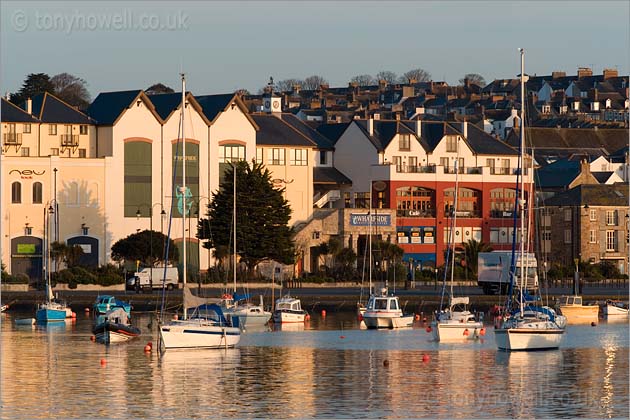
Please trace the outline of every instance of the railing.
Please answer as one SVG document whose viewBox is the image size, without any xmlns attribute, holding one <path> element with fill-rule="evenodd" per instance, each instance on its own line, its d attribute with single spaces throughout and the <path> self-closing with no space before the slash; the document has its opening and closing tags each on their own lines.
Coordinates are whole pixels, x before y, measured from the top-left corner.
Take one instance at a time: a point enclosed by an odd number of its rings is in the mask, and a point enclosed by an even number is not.
<svg viewBox="0 0 630 420">
<path fill-rule="evenodd" d="M 315 207 L 321 208 L 327 204 L 329 202 L 338 201 L 341 197 L 341 195 L 340 190 L 330 190 L 325 194 L 318 198 L 314 203 Z"/>
<path fill-rule="evenodd" d="M 61 146 L 66 146 L 64 147 L 73 146 L 78 146 L 79 144 L 79 137 L 78 135 L 66 134 L 61 134 L 60 136 L 61 142 Z"/>
<path fill-rule="evenodd" d="M 20 133 L 10 132 L 8 133 L 4 133 L 3 136 L 3 144 L 6 145 L 21 145 L 22 143 L 22 134 Z"/>
<path fill-rule="evenodd" d="M 434 165 L 415 166 L 405 165 L 396 165 L 396 172 L 399 173 L 436 173 L 436 166 Z"/>
</svg>

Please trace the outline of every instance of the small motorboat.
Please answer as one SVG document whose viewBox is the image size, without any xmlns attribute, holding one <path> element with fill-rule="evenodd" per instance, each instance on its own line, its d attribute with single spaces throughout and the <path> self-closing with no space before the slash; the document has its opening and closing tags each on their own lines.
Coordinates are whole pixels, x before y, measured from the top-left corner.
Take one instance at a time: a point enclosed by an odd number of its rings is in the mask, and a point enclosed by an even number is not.
<svg viewBox="0 0 630 420">
<path fill-rule="evenodd" d="M 117 307 L 122 307 L 130 318 L 131 312 L 131 306 L 129 303 L 119 300 L 113 296 L 109 295 L 101 295 L 97 297 L 97 298 L 93 306 L 93 310 L 96 315 L 104 314 L 108 311 Z"/>
<path fill-rule="evenodd" d="M 619 318 L 624 317 L 628 317 L 629 313 L 629 307 L 628 303 L 616 300 L 607 300 L 603 309 L 603 313 L 605 317 L 617 317 Z"/>
<path fill-rule="evenodd" d="M 276 301 L 275 311 L 273 313 L 273 319 L 274 323 L 303 323 L 306 318 L 307 312 L 302 309 L 300 299 L 291 296 L 287 294 L 286 296 L 282 297 Z"/>
<path fill-rule="evenodd" d="M 105 344 L 127 341 L 140 335 L 140 329 L 132 325 L 131 326 L 130 318 L 125 310 L 121 307 L 116 307 L 99 316 L 95 325 L 92 330 L 92 331 L 95 336 L 96 341 Z"/>
</svg>

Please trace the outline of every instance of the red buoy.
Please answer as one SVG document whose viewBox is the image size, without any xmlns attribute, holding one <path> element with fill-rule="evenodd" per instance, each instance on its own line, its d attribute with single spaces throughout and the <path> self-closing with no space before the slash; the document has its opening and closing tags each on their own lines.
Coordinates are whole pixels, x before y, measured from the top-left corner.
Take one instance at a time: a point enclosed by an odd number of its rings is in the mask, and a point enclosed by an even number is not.
<svg viewBox="0 0 630 420">
<path fill-rule="evenodd" d="M 346 336 L 342 335 L 341 334 L 340 339 L 345 339 L 345 337 Z"/>
<path fill-rule="evenodd" d="M 89 311 L 91 310 L 87 307 L 83 310 L 87 313 L 91 312 Z"/>
<path fill-rule="evenodd" d="M 95 337 L 93 334 L 90 338 L 91 341 L 95 341 Z"/>
<path fill-rule="evenodd" d="M 100 362 L 101 366 L 105 366 L 107 363 L 106 359 L 100 359 Z"/>
<path fill-rule="evenodd" d="M 322 317 L 326 317 L 326 310 L 322 310 L 321 313 L 321 315 Z"/>
<path fill-rule="evenodd" d="M 428 333 L 431 333 L 432 331 L 432 327 L 430 326 L 428 326 L 425 331 Z"/>
<path fill-rule="evenodd" d="M 152 349 L 152 342 L 149 342 L 145 345 L 148 347 L 151 349 Z"/>
<path fill-rule="evenodd" d="M 422 361 L 426 363 L 427 362 L 430 360 L 430 356 L 428 354 L 424 354 L 422 358 Z"/>
<path fill-rule="evenodd" d="M 468 335 L 469 337 L 469 330 L 467 329 L 465 329 L 463 333 L 463 335 L 467 337 Z"/>
<path fill-rule="evenodd" d="M 151 352 L 151 346 L 147 345 L 144 347 L 144 351 L 147 352 Z"/>
<path fill-rule="evenodd" d="M 173 320 L 178 320 L 178 316 L 176 313 L 173 317 Z"/>
<path fill-rule="evenodd" d="M 486 330 L 485 332 L 485 328 L 481 328 L 479 332 L 480 337 L 481 336 L 485 336 Z"/>
<path fill-rule="evenodd" d="M 310 316 L 311 315 L 307 314 L 305 316 L 305 321 L 310 321 Z"/>
<path fill-rule="evenodd" d="M 72 318 L 76 318 L 77 316 L 75 312 L 72 312 Z"/>
<path fill-rule="evenodd" d="M 420 319 L 420 317 L 417 313 L 415 316 L 415 321 L 419 321 Z"/>
</svg>

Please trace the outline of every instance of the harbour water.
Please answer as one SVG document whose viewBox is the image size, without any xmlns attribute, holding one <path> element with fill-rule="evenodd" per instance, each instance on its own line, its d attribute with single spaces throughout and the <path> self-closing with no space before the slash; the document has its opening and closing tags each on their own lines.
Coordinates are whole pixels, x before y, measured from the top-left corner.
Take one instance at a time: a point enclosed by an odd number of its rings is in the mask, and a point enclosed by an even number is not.
<svg viewBox="0 0 630 420">
<path fill-rule="evenodd" d="M 150 341 L 156 343 L 156 330 L 149 314 L 135 314 L 134 322 L 143 330 L 142 337 L 125 343 L 107 346 L 90 341 L 92 317 L 81 313 L 75 322 L 44 326 L 16 326 L 13 320 L 33 314 L 12 312 L 2 315 L 1 352 L 1 418 L 285 418 L 507 418 L 629 418 L 629 342 L 628 323 L 601 322 L 598 326 L 569 326 L 560 350 L 554 351 L 506 353 L 497 351 L 491 325 L 484 339 L 464 344 L 433 343 L 422 322 L 410 329 L 386 331 L 361 330 L 353 312 L 330 313 L 324 318 L 318 313 L 304 326 L 267 331 L 247 331 L 236 349 L 207 351 L 170 351 L 160 358 L 156 352 L 144 353 L 144 346 Z"/>
</svg>

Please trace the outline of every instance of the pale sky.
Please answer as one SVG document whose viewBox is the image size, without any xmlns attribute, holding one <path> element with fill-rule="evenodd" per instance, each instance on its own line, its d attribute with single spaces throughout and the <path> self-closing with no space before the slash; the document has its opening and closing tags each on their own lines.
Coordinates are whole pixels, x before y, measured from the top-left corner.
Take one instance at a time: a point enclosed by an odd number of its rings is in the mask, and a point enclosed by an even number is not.
<svg viewBox="0 0 630 420">
<path fill-rule="evenodd" d="M 321 75 L 333 86 L 345 86 L 354 75 L 391 71 L 400 75 L 419 66 L 432 74 L 433 79 L 455 84 L 465 73 L 479 73 L 487 80 L 513 77 L 520 72 L 519 46 L 526 50 L 526 73 L 543 75 L 558 69 L 574 75 L 578 67 L 592 67 L 595 74 L 601 74 L 603 68 L 617 68 L 621 76 L 630 74 L 630 1 L 411 1 L 395 2 L 333 1 L 227 2 L 211 1 L 177 2 L 166 1 L 54 2 L 2 1 L 0 37 L 0 85 L 3 93 L 18 91 L 27 74 L 42 72 L 51 75 L 67 72 L 86 79 L 93 98 L 101 91 L 144 89 L 158 81 L 179 90 L 179 74 L 183 68 L 187 75 L 188 87 L 195 94 L 227 93 L 243 87 L 255 93 L 273 76 L 275 80 Z"/>
</svg>

